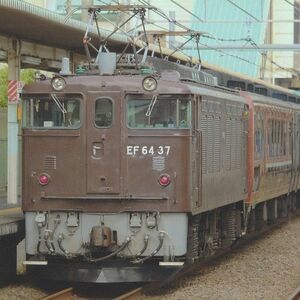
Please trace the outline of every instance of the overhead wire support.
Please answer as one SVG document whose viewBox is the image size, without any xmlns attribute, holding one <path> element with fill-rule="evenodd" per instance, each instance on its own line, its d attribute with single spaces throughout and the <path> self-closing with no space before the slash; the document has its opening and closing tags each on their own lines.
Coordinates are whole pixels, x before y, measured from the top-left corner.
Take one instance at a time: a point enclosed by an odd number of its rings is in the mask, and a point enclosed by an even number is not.
<svg viewBox="0 0 300 300">
<path fill-rule="evenodd" d="M 121 25 L 117 26 L 115 30 L 114 30 L 100 43 L 103 43 L 101 44 L 106 43 L 107 40 L 113 35 L 121 28 L 133 18 L 138 14 L 139 14 L 140 11 L 138 9 L 131 17 L 124 21 Z"/>
<path fill-rule="evenodd" d="M 266 60 L 267 60 L 272 64 L 279 68 L 280 69 L 292 74 L 299 76 L 299 73 L 294 70 L 295 69 L 290 69 L 283 67 L 274 61 L 270 58 L 264 53 L 262 53 L 260 48 L 252 38 L 249 38 L 249 43 L 255 48 L 256 48 L 261 55 L 265 55 Z"/>
<path fill-rule="evenodd" d="M 137 52 L 135 44 L 135 40 L 141 38 L 134 36 L 137 27 L 143 26 L 143 33 L 145 37 L 145 47 L 141 48 L 139 52 L 145 49 L 144 56 L 145 56 L 148 50 L 148 44 L 149 42 L 147 36 L 152 32 L 146 31 L 145 23 L 150 23 L 145 20 L 145 13 L 146 9 L 150 9 L 163 18 L 179 27 L 185 29 L 185 31 L 169 32 L 165 28 L 161 27 L 154 23 L 153 25 L 165 30 L 164 31 L 156 32 L 156 38 L 159 48 L 160 56 L 163 57 L 160 41 L 160 35 L 175 35 L 182 36 L 190 35 L 190 37 L 182 44 L 173 51 L 168 57 L 173 56 L 178 51 L 186 55 L 186 54 L 182 52 L 182 47 L 195 38 L 200 68 L 201 63 L 200 49 L 199 44 L 200 44 L 218 51 L 218 50 L 205 44 L 200 43 L 200 37 L 213 38 L 219 43 L 226 39 L 219 39 L 207 32 L 196 32 L 183 25 L 176 20 L 167 16 L 165 13 L 158 8 L 151 6 L 147 0 L 137 0 L 144 5 L 102 5 L 87 7 L 81 7 L 74 9 L 88 9 L 91 15 L 86 33 L 84 38 L 85 42 L 85 49 L 89 46 L 99 53 L 103 48 L 108 51 L 105 45 L 109 38 L 116 32 L 120 30 L 128 36 L 129 41 L 122 53 L 124 55 L 129 46 L 132 46 L 137 65 Z M 88 34 L 93 21 L 96 21 L 98 35 L 101 41 L 99 26 L 97 22 L 97 14 L 104 10 L 119 11 L 126 12 L 130 17 L 120 25 L 103 40 L 102 40 L 98 51 L 91 43 L 91 39 Z M 143 23 L 138 26 L 135 26 L 133 35 L 128 34 L 133 30 L 127 32 L 121 29 L 125 24 L 138 15 Z M 223 51 L 219 51 L 224 54 L 244 61 L 248 63 L 256 64 L 240 57 L 236 55 L 232 55 Z M 246 39 L 238 39 L 242 41 L 250 42 L 248 38 Z M 91 63 L 91 57 L 88 51 L 89 62 Z M 228 0 L 228 1 L 234 5 L 234 1 Z M 169 0 L 175 4 L 176 0 Z M 110 24 L 111 22 L 102 15 Z M 133 11 L 133 15 L 128 13 Z M 73 9 L 72 13 L 74 13 Z M 249 13 L 245 11 L 245 13 Z M 120 61 L 120 57 L 118 61 Z M 283 69 L 288 70 L 284 68 Z"/>
<path fill-rule="evenodd" d="M 74 12 L 80 9 L 87 9 L 89 13 L 89 18 L 86 31 L 84 36 L 83 41 L 84 46 L 89 63 L 89 67 L 91 67 L 92 58 L 90 53 L 89 48 L 90 47 L 95 50 L 98 54 L 96 61 L 98 61 L 99 54 L 103 49 L 108 52 L 109 52 L 106 46 L 107 41 L 119 30 L 120 30 L 127 36 L 129 41 L 125 48 L 123 52 L 125 52 L 129 45 L 131 45 L 133 49 L 136 58 L 136 48 L 134 44 L 134 37 L 129 35 L 126 31 L 122 30 L 122 27 L 132 19 L 138 15 L 142 23 L 144 33 L 146 41 L 146 45 L 144 48 L 144 58 L 142 62 L 146 59 L 149 44 L 146 32 L 145 23 L 145 15 L 146 9 L 157 9 L 150 5 L 109 5 L 102 1 L 100 1 L 106 5 L 81 6 L 74 9 L 66 16 L 65 21 L 66 23 Z M 126 12 L 130 17 L 121 24 L 119 26 L 115 26 L 115 29 L 104 39 L 102 39 L 98 22 L 97 14 L 101 13 L 103 11 Z M 98 35 L 100 40 L 100 45 L 98 50 L 91 42 L 91 38 L 89 35 L 93 22 L 95 20 Z M 102 16 L 107 22 L 111 24 L 112 22 L 102 15 Z M 136 31 L 136 25 L 134 32 Z M 134 14 L 129 14 L 129 12 Z"/>
<path fill-rule="evenodd" d="M 200 54 L 199 44 L 201 35 L 200 34 L 196 34 L 198 35 L 195 35 L 195 40 L 197 49 L 199 64 L 199 66 L 201 66 L 201 62 L 202 62 Z"/>
<path fill-rule="evenodd" d="M 93 14 L 94 16 L 94 20 L 96 24 L 97 32 L 100 40 L 101 42 L 101 37 L 100 30 L 99 26 L 96 12 L 94 10 Z M 100 45 L 99 46 L 100 48 Z"/>
<path fill-rule="evenodd" d="M 221 44 L 222 39 L 220 39 L 213 35 L 207 32 L 201 32 L 201 36 L 200 34 L 196 39 L 195 38 L 198 55 L 199 64 L 201 64 L 200 48 L 199 45 L 200 44 L 206 47 L 210 48 L 223 54 L 240 60 L 258 67 L 258 65 L 250 61 L 239 56 L 230 54 L 226 52 L 207 45 L 202 43 L 200 43 L 200 36 L 216 40 L 217 43 Z M 153 9 L 153 11 L 165 19 L 169 22 L 171 22 L 179 26 L 183 27 L 188 30 L 182 34 L 181 35 L 179 31 L 177 35 L 182 36 L 187 35 L 186 32 L 192 33 L 194 32 L 174 19 L 169 18 L 165 13 L 159 10 Z M 173 55 L 178 51 L 182 52 L 181 48 L 189 42 L 195 37 L 195 35 L 191 38 L 189 38 L 182 44 L 173 51 L 169 56 L 169 57 Z M 165 35 L 172 35 L 172 32 L 167 33 L 167 30 L 166 32 L 160 31 L 162 32 L 156 32 L 161 35 L 167 34 Z M 150 5 L 148 4 L 150 3 L 145 0 L 139 0 L 140 3 Z M 249 38 L 244 38 L 238 40 L 243 41 L 249 42 Z M 259 22 L 260 20 L 250 14 L 250 16 L 254 17 L 255 20 Z M 249 13 L 248 12 L 243 10 L 242 8 L 238 7 L 238 8 L 242 10 L 249 15 Z M 146 32 L 149 34 L 155 33 L 150 31 Z M 156 24 L 152 24 L 163 29 L 164 29 Z M 233 1 L 227 0 L 228 1 L 232 2 Z M 175 31 L 174 34 L 175 36 Z"/>
<path fill-rule="evenodd" d="M 140 12 L 140 16 L 143 28 L 144 35 L 145 37 L 147 47 L 149 44 L 146 31 L 145 26 L 144 19 L 145 21 L 145 10 L 141 10 Z"/>
<path fill-rule="evenodd" d="M 172 56 L 174 54 L 185 45 L 190 41 L 194 39 L 195 39 L 197 45 L 198 44 L 199 44 L 200 37 L 202 33 L 200 32 L 187 32 L 187 34 L 190 34 L 190 38 L 188 39 L 173 51 L 169 56 Z M 198 51 L 198 57 L 200 58 L 200 54 Z M 199 63 L 201 63 L 201 58 L 200 60 L 199 58 Z M 198 49 L 199 51 L 199 47 L 197 47 Z"/>
<path fill-rule="evenodd" d="M 162 50 L 160 41 L 160 37 L 158 35 L 157 39 L 160 53 L 161 58 L 163 58 Z M 153 50 L 153 54 L 154 56 L 154 52 Z"/>
<path fill-rule="evenodd" d="M 169 56 L 170 57 L 171 56 L 178 51 L 185 45 L 194 38 L 197 46 L 197 47 L 199 62 L 199 64 L 201 64 L 201 60 L 200 53 L 199 44 L 200 38 L 202 34 L 209 34 L 206 32 L 194 31 L 190 30 L 186 31 L 168 31 L 162 30 L 160 31 L 147 31 L 148 36 L 149 35 L 153 35 L 153 36 L 158 43 L 159 48 L 161 57 L 163 58 L 160 41 L 160 37 L 163 36 L 185 36 L 189 35 L 190 37 L 182 44 L 173 51 Z M 153 57 L 154 53 L 152 53 Z"/>
<path fill-rule="evenodd" d="M 176 20 L 166 15 L 163 11 L 156 7 L 154 7 L 153 9 L 153 13 L 154 12 L 160 16 L 165 19 L 170 23 L 172 23 L 177 26 L 180 27 L 185 30 L 191 30 L 188 27 L 180 23 Z M 144 0 L 137 0 L 141 3 L 149 6 L 151 4 L 148 1 Z"/>
</svg>

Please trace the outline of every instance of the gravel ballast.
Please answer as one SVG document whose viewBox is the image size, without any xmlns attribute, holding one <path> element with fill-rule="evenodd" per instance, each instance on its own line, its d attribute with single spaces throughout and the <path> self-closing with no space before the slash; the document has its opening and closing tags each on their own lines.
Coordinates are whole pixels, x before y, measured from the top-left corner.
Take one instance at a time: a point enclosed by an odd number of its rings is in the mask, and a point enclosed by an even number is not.
<svg viewBox="0 0 300 300">
<path fill-rule="evenodd" d="M 261 299 L 280 300 L 287 299 L 300 284 L 300 217 L 297 217 L 259 238 L 221 258 L 211 264 L 175 283 L 169 288 L 163 290 L 161 294 L 156 296 L 144 296 L 140 299 L 208 299 L 212 300 L 229 299 Z"/>
</svg>

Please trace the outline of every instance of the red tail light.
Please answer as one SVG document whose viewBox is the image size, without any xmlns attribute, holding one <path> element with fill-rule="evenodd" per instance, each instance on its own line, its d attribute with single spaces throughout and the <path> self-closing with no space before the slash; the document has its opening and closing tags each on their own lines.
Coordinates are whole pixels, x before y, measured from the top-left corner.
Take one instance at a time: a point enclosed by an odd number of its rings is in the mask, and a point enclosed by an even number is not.
<svg viewBox="0 0 300 300">
<path fill-rule="evenodd" d="M 47 185 L 49 182 L 49 175 L 45 174 L 41 174 L 39 177 L 39 184 L 45 186 L 43 185 Z"/>
<path fill-rule="evenodd" d="M 171 180 L 169 175 L 167 174 L 163 174 L 159 177 L 158 181 L 161 186 L 168 186 L 170 184 Z"/>
</svg>

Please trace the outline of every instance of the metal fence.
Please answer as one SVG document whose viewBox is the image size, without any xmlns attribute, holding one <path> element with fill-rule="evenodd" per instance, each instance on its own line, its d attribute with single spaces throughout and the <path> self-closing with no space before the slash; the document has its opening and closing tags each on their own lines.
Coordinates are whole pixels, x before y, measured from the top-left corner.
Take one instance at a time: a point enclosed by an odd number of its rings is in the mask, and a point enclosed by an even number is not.
<svg viewBox="0 0 300 300">
<path fill-rule="evenodd" d="M 6 194 L 7 184 L 7 110 L 5 109 L 0 109 L 0 196 Z"/>
</svg>

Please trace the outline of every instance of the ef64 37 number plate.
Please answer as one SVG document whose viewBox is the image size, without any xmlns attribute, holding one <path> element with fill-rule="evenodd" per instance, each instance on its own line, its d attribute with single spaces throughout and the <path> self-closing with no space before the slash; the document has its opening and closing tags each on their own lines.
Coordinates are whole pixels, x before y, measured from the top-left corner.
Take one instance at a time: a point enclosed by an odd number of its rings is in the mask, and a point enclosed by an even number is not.
<svg viewBox="0 0 300 300">
<path fill-rule="evenodd" d="M 168 156 L 170 152 L 171 147 L 169 146 L 146 146 L 132 145 L 128 145 L 127 148 L 127 154 L 128 156 L 145 155 L 153 155 Z"/>
</svg>

